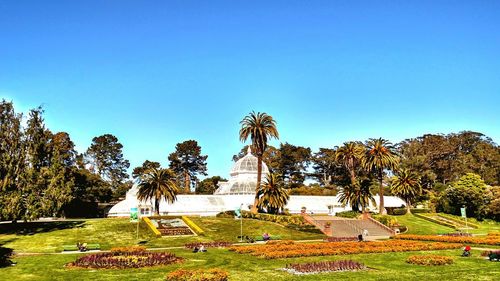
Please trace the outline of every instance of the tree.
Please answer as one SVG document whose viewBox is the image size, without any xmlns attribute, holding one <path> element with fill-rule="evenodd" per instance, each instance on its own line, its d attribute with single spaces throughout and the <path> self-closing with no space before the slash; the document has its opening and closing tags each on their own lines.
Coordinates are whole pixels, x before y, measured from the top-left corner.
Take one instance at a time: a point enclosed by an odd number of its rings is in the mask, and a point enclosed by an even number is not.
<svg viewBox="0 0 500 281">
<path fill-rule="evenodd" d="M 110 134 L 106 134 L 93 138 L 91 146 L 87 149 L 86 156 L 93 168 L 102 178 L 110 183 L 113 189 L 117 188 L 128 178 L 128 174 L 126 172 L 130 165 L 129 161 L 124 158 L 122 150 L 123 146 L 116 137 Z"/>
<path fill-rule="evenodd" d="M 336 152 L 334 149 L 324 148 L 320 148 L 318 152 L 314 154 L 311 160 L 313 164 L 312 168 L 313 168 L 314 172 L 312 175 L 322 186 L 326 186 L 330 185 L 335 181 L 334 178 L 337 174 L 340 166 L 336 160 Z"/>
<path fill-rule="evenodd" d="M 306 175 L 306 170 L 311 158 L 311 149 L 299 146 L 292 145 L 287 143 L 280 145 L 280 159 L 278 171 L 281 175 L 281 177 L 286 184 L 291 187 L 295 187 L 300 186 L 304 182 Z"/>
<path fill-rule="evenodd" d="M 348 171 L 352 187 L 356 186 L 357 179 L 356 176 L 360 169 L 362 160 L 365 155 L 365 151 L 363 146 L 357 142 L 345 142 L 344 145 L 338 148 L 335 153 L 335 159 L 343 165 Z"/>
<path fill-rule="evenodd" d="M 367 206 L 369 206 L 370 202 L 374 205 L 376 205 L 373 195 L 370 189 L 371 183 L 370 179 L 365 179 L 361 181 L 356 181 L 355 185 L 347 185 L 342 187 L 339 196 L 339 202 L 343 204 L 344 206 L 348 204 L 350 205 L 353 211 L 359 211 L 360 206 L 362 211 L 364 214 Z"/>
<path fill-rule="evenodd" d="M 196 194 L 213 194 L 217 188 L 219 181 L 226 181 L 226 180 L 219 176 L 212 176 L 214 177 L 207 178 L 198 183 L 195 190 Z"/>
<path fill-rule="evenodd" d="M 258 193 L 261 184 L 262 170 L 262 161 L 263 155 L 266 150 L 269 137 L 279 139 L 279 134 L 276 127 L 276 122 L 273 117 L 265 113 L 260 112 L 256 113 L 252 111 L 249 115 L 245 116 L 243 120 L 240 122 L 241 126 L 239 134 L 240 141 L 245 142 L 249 137 L 252 142 L 252 150 L 256 155 L 258 160 L 257 171 L 257 178 L 255 199 L 252 209 L 252 213 L 257 213 Z"/>
<path fill-rule="evenodd" d="M 136 179 L 141 176 L 148 170 L 154 168 L 160 168 L 160 163 L 153 161 L 145 160 L 142 165 L 142 166 L 135 167 L 133 170 L 132 175 L 133 178 Z"/>
<path fill-rule="evenodd" d="M 22 195 L 23 181 L 25 170 L 25 147 L 23 143 L 23 133 L 21 124 L 22 120 L 22 114 L 15 112 L 12 102 L 0 101 L 0 213 L 0 217 L 4 219 L 16 220 L 22 215 Z"/>
<path fill-rule="evenodd" d="M 177 193 L 178 193 L 178 188 L 175 182 L 175 173 L 169 169 L 153 168 L 148 170 L 144 175 L 140 177 L 139 189 L 137 194 L 137 198 L 142 201 L 154 199 L 154 206 L 156 215 L 160 215 L 159 211 L 160 205 L 160 201 L 164 198 L 166 202 L 171 203 L 175 202 Z"/>
<path fill-rule="evenodd" d="M 260 209 L 265 209 L 269 213 L 273 214 L 277 214 L 281 211 L 283 211 L 289 199 L 289 194 L 287 190 L 281 186 L 283 185 L 278 179 L 277 175 L 269 173 L 266 178 L 264 182 L 258 192 L 259 196 L 257 207 Z"/>
<path fill-rule="evenodd" d="M 184 177 L 184 184 L 185 192 L 188 193 L 190 192 L 191 180 L 196 179 L 196 175 L 200 174 L 203 175 L 207 175 L 206 171 L 207 171 L 206 161 L 209 156 L 201 155 L 201 148 L 195 140 L 189 140 L 184 142 L 176 144 L 176 151 L 172 153 L 167 157 L 170 162 L 170 167 L 175 173 L 180 174 Z"/>
<path fill-rule="evenodd" d="M 411 213 L 411 204 L 420 194 L 422 190 L 421 188 L 420 179 L 416 173 L 407 169 L 400 169 L 397 173 L 392 179 L 391 192 L 406 201 L 407 213 Z"/>
<path fill-rule="evenodd" d="M 398 159 L 393 149 L 392 143 L 384 139 L 380 138 L 378 139 L 369 139 L 366 144 L 367 151 L 363 160 L 363 165 L 368 171 L 372 172 L 377 176 L 379 183 L 379 194 L 380 198 L 379 209 L 380 214 L 386 214 L 384 206 L 384 193 L 383 178 L 385 169 L 394 169 L 398 163 Z"/>
<path fill-rule="evenodd" d="M 446 189 L 441 197 L 440 205 L 440 209 L 445 212 L 457 215 L 460 215 L 460 210 L 464 205 L 468 216 L 474 217 L 481 219 L 485 217 L 487 213 L 489 205 L 492 199 L 491 191 L 478 174 L 468 173 L 459 179 L 460 180 L 454 182 Z"/>
</svg>

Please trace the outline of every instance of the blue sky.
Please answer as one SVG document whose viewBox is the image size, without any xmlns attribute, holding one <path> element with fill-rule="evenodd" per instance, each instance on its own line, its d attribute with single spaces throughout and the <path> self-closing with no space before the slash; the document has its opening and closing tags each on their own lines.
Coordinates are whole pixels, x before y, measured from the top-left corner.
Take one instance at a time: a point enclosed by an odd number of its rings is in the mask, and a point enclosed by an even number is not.
<svg viewBox="0 0 500 281">
<path fill-rule="evenodd" d="M 444 133 L 472 130 L 482 132 L 500 143 L 500 1 L 163 1 L 21 1 L 0 1 L 0 98 L 12 99 L 20 112 L 43 104 L 47 125 L 53 131 L 68 131 L 81 153 L 86 149 L 94 136 L 109 133 L 116 135 L 124 146 L 124 154 L 134 167 L 149 159 L 165 164 L 176 143 L 190 139 L 198 140 L 208 158 L 209 175 L 228 176 L 232 157 L 242 146 L 238 139 L 239 121 L 252 110 L 268 112 L 277 120 L 282 142 L 311 147 L 332 147 L 348 140 L 365 140 L 371 137 L 383 137 L 394 142 L 428 133 Z"/>
</svg>

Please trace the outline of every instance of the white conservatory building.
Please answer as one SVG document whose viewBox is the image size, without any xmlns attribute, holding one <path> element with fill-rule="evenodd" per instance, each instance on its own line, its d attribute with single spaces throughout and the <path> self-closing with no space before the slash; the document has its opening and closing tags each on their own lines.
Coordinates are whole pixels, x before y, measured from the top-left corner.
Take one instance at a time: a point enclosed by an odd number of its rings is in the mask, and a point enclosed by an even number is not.
<svg viewBox="0 0 500 281">
<path fill-rule="evenodd" d="M 213 216 L 221 212 L 232 210 L 243 206 L 242 210 L 249 210 L 250 206 L 254 203 L 254 198 L 257 175 L 257 157 L 253 156 L 249 149 L 246 155 L 235 163 L 230 172 L 230 177 L 228 181 L 224 182 L 219 182 L 219 186 L 213 195 L 177 195 L 177 200 L 171 205 L 164 200 L 160 201 L 160 215 L 190 215 Z M 291 195 L 288 203 L 285 208 L 291 213 L 300 213 L 304 206 L 308 212 L 334 214 L 341 211 L 351 210 L 350 206 L 342 207 L 338 200 L 338 196 L 317 196 Z M 108 213 L 108 217 L 130 217 L 130 208 L 138 208 L 141 216 L 148 216 L 154 213 L 152 209 L 153 205 L 151 201 L 144 201 L 140 202 L 137 198 L 138 185 L 134 183 L 134 186 L 127 192 L 125 200 L 121 201 L 111 208 Z M 384 205 L 387 207 L 400 207 L 406 203 L 398 197 L 390 196 L 384 196 Z M 262 171 L 263 179 L 269 171 L 266 164 L 262 162 Z M 377 212 L 376 206 L 370 206 L 369 210 Z M 378 204 L 379 198 L 375 195 L 375 200 Z"/>
</svg>

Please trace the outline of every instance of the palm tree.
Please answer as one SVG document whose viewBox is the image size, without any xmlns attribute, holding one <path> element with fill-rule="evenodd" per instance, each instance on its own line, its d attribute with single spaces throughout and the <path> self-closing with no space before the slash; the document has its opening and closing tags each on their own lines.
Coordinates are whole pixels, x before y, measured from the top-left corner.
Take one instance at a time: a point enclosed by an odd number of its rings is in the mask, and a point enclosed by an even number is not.
<svg viewBox="0 0 500 281">
<path fill-rule="evenodd" d="M 396 155 L 393 151 L 392 143 L 384 139 L 380 138 L 378 139 L 369 139 L 366 144 L 366 153 L 362 163 L 366 170 L 375 173 L 378 179 L 379 183 L 379 194 L 380 198 L 379 211 L 380 214 L 386 214 L 384 206 L 384 196 L 383 177 L 385 169 L 394 169 L 398 163 L 398 159 Z"/>
<path fill-rule="evenodd" d="M 279 138 L 279 134 L 276 127 L 276 122 L 273 117 L 265 113 L 260 112 L 256 113 L 252 111 L 249 115 L 245 116 L 243 120 L 240 122 L 241 126 L 239 133 L 240 141 L 244 142 L 250 137 L 252 143 L 252 147 L 258 159 L 256 191 L 254 204 L 252 208 L 252 213 L 257 213 L 257 205 L 259 197 L 257 192 L 260 188 L 262 175 L 262 158 L 267 146 L 268 138 Z"/>
<path fill-rule="evenodd" d="M 407 207 L 407 213 L 411 213 L 410 206 L 412 201 L 419 195 L 420 195 L 422 190 L 419 176 L 415 173 L 407 169 L 402 169 L 397 172 L 396 176 L 394 176 L 392 180 L 391 191 L 398 196 L 405 200 Z"/>
<path fill-rule="evenodd" d="M 346 186 L 341 189 L 339 196 L 339 202 L 345 205 L 350 204 L 353 211 L 359 211 L 360 206 L 364 214 L 367 206 L 369 206 L 370 202 L 374 205 L 376 205 L 376 203 L 370 189 L 371 182 L 366 179 L 360 182 L 357 182 L 353 185 Z"/>
<path fill-rule="evenodd" d="M 338 148 L 335 153 L 336 162 L 338 161 L 346 168 L 349 173 L 352 187 L 356 185 L 356 171 L 360 165 L 365 152 L 364 147 L 360 143 L 354 142 L 346 142 L 343 146 Z"/>
<path fill-rule="evenodd" d="M 260 188 L 258 192 L 259 196 L 257 207 L 266 209 L 268 213 L 276 214 L 283 210 L 287 203 L 290 197 L 288 191 L 284 188 L 282 186 L 275 174 L 269 173 L 266 178 L 266 179 Z"/>
<path fill-rule="evenodd" d="M 176 200 L 176 196 L 178 192 L 178 187 L 175 180 L 176 178 L 175 173 L 169 169 L 153 168 L 146 171 L 139 179 L 139 189 L 137 195 L 137 197 L 140 201 L 145 200 L 149 200 L 154 198 L 154 206 L 156 215 L 159 215 L 159 208 L 161 199 L 165 199 L 168 203 L 172 203 Z"/>
</svg>

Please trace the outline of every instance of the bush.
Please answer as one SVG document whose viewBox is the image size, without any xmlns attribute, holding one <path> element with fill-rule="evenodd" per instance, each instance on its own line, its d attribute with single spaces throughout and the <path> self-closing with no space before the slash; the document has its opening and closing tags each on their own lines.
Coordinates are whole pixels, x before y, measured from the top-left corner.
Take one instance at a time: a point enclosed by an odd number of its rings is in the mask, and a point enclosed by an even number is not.
<svg viewBox="0 0 500 281">
<path fill-rule="evenodd" d="M 221 247 L 219 248 L 228 247 L 232 245 L 232 243 L 231 242 L 223 241 L 215 241 L 213 242 L 200 242 L 186 243 L 184 246 L 185 248 L 190 249 L 194 249 L 195 247 L 199 247 L 203 246 L 206 248 L 216 248 Z"/>
<path fill-rule="evenodd" d="M 448 227 L 456 229 L 457 227 L 456 225 L 445 221 L 433 218 L 426 215 L 420 214 L 414 214 L 415 216 L 431 222 L 442 225 Z"/>
<path fill-rule="evenodd" d="M 345 211 L 343 212 L 339 212 L 334 215 L 338 217 L 351 218 L 355 218 L 359 217 L 360 213 L 356 211 Z"/>
<path fill-rule="evenodd" d="M 416 209 L 411 209 L 411 213 L 415 214 L 424 213 L 430 213 L 431 211 L 430 209 L 426 208 L 414 208 Z"/>
<path fill-rule="evenodd" d="M 232 211 L 227 211 L 218 213 L 216 216 L 218 218 L 233 218 L 237 215 L 236 214 L 235 212 L 231 210 Z"/>
<path fill-rule="evenodd" d="M 167 275 L 166 278 L 167 281 L 227 281 L 229 277 L 228 273 L 224 270 L 215 268 L 216 269 L 210 269 L 206 270 L 204 269 L 192 270 L 188 270 L 180 269 L 172 272 Z"/>
<path fill-rule="evenodd" d="M 451 257 L 434 255 L 414 255 L 416 256 L 412 256 L 408 257 L 407 262 L 408 263 L 420 265 L 430 266 L 443 265 L 451 264 L 453 263 L 453 259 Z"/>
<path fill-rule="evenodd" d="M 398 222 L 396 218 L 386 215 L 373 215 L 372 218 L 389 227 L 398 226 Z"/>
<path fill-rule="evenodd" d="M 146 252 L 146 247 L 142 246 L 131 246 L 129 247 L 117 247 L 111 248 L 110 252 L 115 253 L 139 253 Z"/>
<path fill-rule="evenodd" d="M 404 215 L 407 213 L 407 209 L 405 208 L 397 208 L 392 211 L 392 215 L 397 215 L 395 216 Z"/>
<path fill-rule="evenodd" d="M 10 259 L 13 253 L 13 249 L 10 248 L 0 247 L 0 267 L 3 267 L 8 266 L 13 264 L 13 263 Z"/>
</svg>

